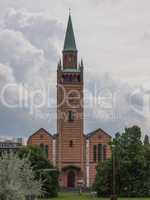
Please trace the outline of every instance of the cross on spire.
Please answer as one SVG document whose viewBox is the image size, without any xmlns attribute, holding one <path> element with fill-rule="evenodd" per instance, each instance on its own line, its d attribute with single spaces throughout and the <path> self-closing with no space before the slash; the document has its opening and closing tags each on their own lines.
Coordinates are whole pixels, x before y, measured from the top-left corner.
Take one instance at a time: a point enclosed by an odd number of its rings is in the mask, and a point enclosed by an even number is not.
<svg viewBox="0 0 150 200">
<path fill-rule="evenodd" d="M 71 8 L 69 8 L 69 15 L 71 15 Z"/>
</svg>

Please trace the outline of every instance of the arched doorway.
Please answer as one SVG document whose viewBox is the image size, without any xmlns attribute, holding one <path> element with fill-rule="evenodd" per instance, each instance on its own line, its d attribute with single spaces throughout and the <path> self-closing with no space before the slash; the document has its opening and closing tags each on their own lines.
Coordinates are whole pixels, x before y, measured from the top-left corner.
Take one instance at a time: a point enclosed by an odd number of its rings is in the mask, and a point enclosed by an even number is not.
<svg viewBox="0 0 150 200">
<path fill-rule="evenodd" d="M 68 174 L 68 178 L 67 176 L 68 179 L 67 184 L 69 188 L 74 188 L 75 186 L 75 172 L 73 171 L 69 171 Z"/>
</svg>

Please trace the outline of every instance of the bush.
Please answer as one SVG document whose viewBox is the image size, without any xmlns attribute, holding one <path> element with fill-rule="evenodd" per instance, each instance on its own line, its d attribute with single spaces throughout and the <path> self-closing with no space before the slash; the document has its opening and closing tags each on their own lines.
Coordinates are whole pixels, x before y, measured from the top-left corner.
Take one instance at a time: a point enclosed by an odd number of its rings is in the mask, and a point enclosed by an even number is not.
<svg viewBox="0 0 150 200">
<path fill-rule="evenodd" d="M 32 166 L 35 173 L 36 180 L 41 180 L 42 182 L 42 189 L 45 197 L 56 197 L 58 193 L 59 189 L 58 178 L 58 170 L 55 168 L 53 166 L 49 160 L 48 160 L 46 155 L 44 151 L 38 146 L 32 145 L 28 145 L 28 146 L 21 149 L 19 153 L 19 155 L 21 158 L 26 157 L 28 157 L 31 163 L 31 167 Z"/>
<path fill-rule="evenodd" d="M 0 157 L 0 199 L 3 200 L 25 200 L 25 197 L 30 194 L 37 196 L 41 194 L 41 186 L 42 186 L 40 181 L 35 180 L 34 173 L 31 167 L 30 163 L 28 159 L 21 159 L 16 155 L 15 155 L 11 153 L 9 154 L 5 154 Z"/>
</svg>

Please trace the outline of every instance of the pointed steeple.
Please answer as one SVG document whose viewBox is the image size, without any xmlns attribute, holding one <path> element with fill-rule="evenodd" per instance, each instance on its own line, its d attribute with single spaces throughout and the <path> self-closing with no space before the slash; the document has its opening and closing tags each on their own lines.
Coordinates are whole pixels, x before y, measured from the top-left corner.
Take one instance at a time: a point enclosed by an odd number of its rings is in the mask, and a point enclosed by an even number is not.
<svg viewBox="0 0 150 200">
<path fill-rule="evenodd" d="M 77 51 L 75 39 L 73 28 L 71 17 L 71 15 L 69 12 L 69 18 L 67 27 L 65 39 L 63 51 Z"/>
</svg>

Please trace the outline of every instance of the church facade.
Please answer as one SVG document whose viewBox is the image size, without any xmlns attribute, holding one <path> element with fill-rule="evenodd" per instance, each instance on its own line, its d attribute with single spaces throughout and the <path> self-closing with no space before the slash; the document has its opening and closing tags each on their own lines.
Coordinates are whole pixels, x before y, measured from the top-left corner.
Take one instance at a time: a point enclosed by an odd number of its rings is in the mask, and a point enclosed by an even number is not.
<svg viewBox="0 0 150 200">
<path fill-rule="evenodd" d="M 90 187 L 94 183 L 96 172 L 96 168 L 97 164 L 102 162 L 110 157 L 111 151 L 109 145 L 110 140 L 111 142 L 111 136 L 100 128 L 88 134 L 84 134 L 84 75 L 83 77 L 84 71 L 83 60 L 78 65 L 78 53 L 75 40 L 72 23 L 71 17 L 69 14 L 69 18 L 66 33 L 63 51 L 62 52 L 62 61 L 59 61 L 57 69 L 57 134 L 51 134 L 42 128 L 30 136 L 28 140 L 28 144 L 39 145 L 47 154 L 49 160 L 58 168 L 60 173 L 59 182 L 61 187 L 70 188 L 74 188 L 78 186 L 78 184 L 82 182 L 86 187 Z"/>
</svg>

